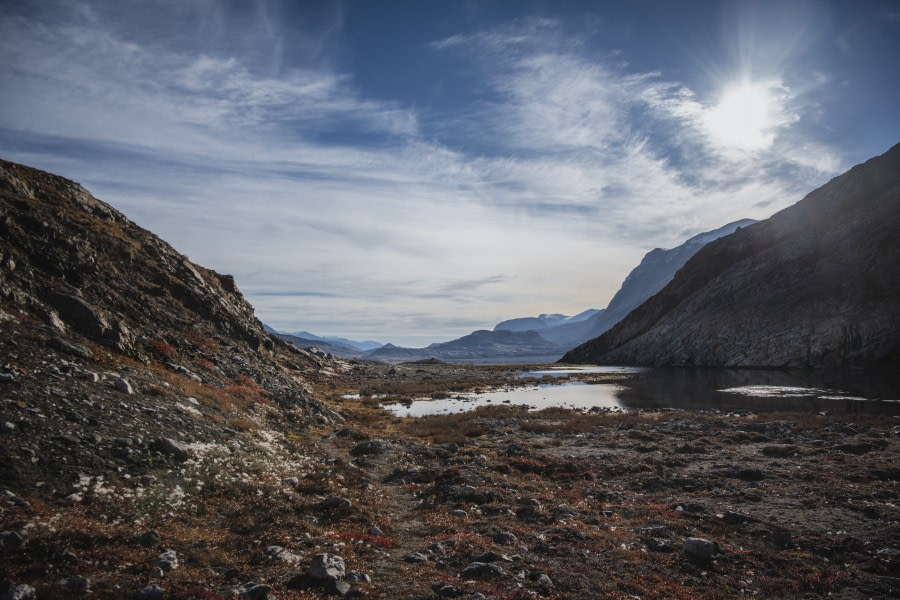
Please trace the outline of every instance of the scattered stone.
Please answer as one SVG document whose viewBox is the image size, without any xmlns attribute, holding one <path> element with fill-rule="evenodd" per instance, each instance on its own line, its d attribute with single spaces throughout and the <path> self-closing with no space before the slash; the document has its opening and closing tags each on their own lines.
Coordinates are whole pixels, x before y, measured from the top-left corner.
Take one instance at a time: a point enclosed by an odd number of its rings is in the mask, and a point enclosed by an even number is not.
<svg viewBox="0 0 900 600">
<path fill-rule="evenodd" d="M 387 447 L 383 442 L 376 440 L 370 440 L 361 443 L 355 446 L 350 453 L 353 456 L 379 455 L 387 452 Z"/>
<path fill-rule="evenodd" d="M 133 388 L 129 381 L 124 378 L 120 377 L 115 379 L 113 383 L 113 387 L 117 390 L 125 394 L 133 394 L 134 392 Z"/>
<path fill-rule="evenodd" d="M 494 543 L 500 544 L 513 545 L 518 543 L 518 539 L 515 535 L 510 532 L 501 531 L 493 536 Z"/>
<path fill-rule="evenodd" d="M 369 529 L 368 534 L 374 536 L 383 536 L 384 534 L 382 530 L 378 527 L 374 525 Z"/>
<path fill-rule="evenodd" d="M 100 378 L 98 373 L 90 371 L 86 371 L 80 376 L 85 380 L 91 383 L 95 383 L 99 382 Z"/>
<path fill-rule="evenodd" d="M 156 584 L 151 584 L 134 593 L 136 600 L 163 600 L 165 596 L 165 590 Z"/>
<path fill-rule="evenodd" d="M 0 433 L 7 434 L 14 432 L 16 428 L 14 424 L 8 421 L 4 421 L 0 426 Z"/>
<path fill-rule="evenodd" d="M 539 586 L 543 588 L 553 588 L 553 583 L 550 577 L 546 574 L 539 574 L 535 580 L 535 583 Z"/>
<path fill-rule="evenodd" d="M 702 561 L 707 561 L 712 559 L 716 553 L 716 547 L 714 543 L 708 540 L 701 538 L 689 538 L 684 541 L 683 548 L 685 554 L 688 559 Z"/>
<path fill-rule="evenodd" d="M 170 438 L 159 438 L 151 444 L 151 449 L 173 457 L 179 461 L 184 461 L 188 459 L 189 455 L 188 449 L 181 443 Z"/>
<path fill-rule="evenodd" d="M 460 491 L 461 494 L 465 496 L 470 496 L 475 494 L 477 490 L 476 489 L 476 488 L 470 485 L 463 485 Z"/>
<path fill-rule="evenodd" d="M 13 373 L 7 372 L 5 373 L 0 373 L 0 383 L 12 383 L 15 381 L 15 377 Z"/>
<path fill-rule="evenodd" d="M 158 547 L 161 543 L 161 538 L 159 534 L 154 530 L 150 530 L 142 534 L 139 538 L 139 543 L 143 546 L 147 548 L 153 548 Z"/>
<path fill-rule="evenodd" d="M 79 560 L 75 554 L 70 551 L 66 550 L 57 558 L 57 562 L 61 564 L 68 565 L 73 565 L 78 564 Z"/>
<path fill-rule="evenodd" d="M 721 517 L 724 522 L 730 524 L 741 524 L 752 520 L 752 517 L 744 514 L 732 511 L 726 511 Z"/>
<path fill-rule="evenodd" d="M 242 600 L 274 600 L 275 596 L 269 593 L 273 590 L 270 586 L 253 582 L 248 582 L 236 589 L 235 592 L 238 598 Z"/>
<path fill-rule="evenodd" d="M 77 343 L 70 342 L 59 337 L 52 337 L 48 343 L 49 346 L 61 352 L 87 359 L 93 358 L 92 352 L 86 347 Z"/>
<path fill-rule="evenodd" d="M 299 479 L 296 477 L 288 477 L 282 480 L 287 485 L 292 487 L 296 487 L 299 483 Z"/>
<path fill-rule="evenodd" d="M 504 571 L 500 568 L 490 563 L 472 562 L 461 572 L 461 577 L 465 579 L 485 579 L 498 578 L 504 576 Z"/>
<path fill-rule="evenodd" d="M 428 556 L 420 552 L 415 552 L 408 554 L 404 557 L 404 561 L 409 563 L 418 564 L 424 563 L 428 561 Z"/>
<path fill-rule="evenodd" d="M 344 578 L 345 574 L 345 565 L 342 557 L 335 555 L 330 555 L 326 553 L 322 553 L 314 556 L 308 569 L 308 573 L 311 578 L 319 580 L 329 580 L 336 581 Z"/>
<path fill-rule="evenodd" d="M 460 596 L 465 592 L 461 589 L 449 584 L 437 583 L 432 585 L 432 589 L 436 595 L 440 597 L 453 598 Z"/>
<path fill-rule="evenodd" d="M 169 549 L 160 554 L 157 558 L 153 560 L 153 564 L 157 565 L 165 571 L 170 571 L 178 568 L 178 560 L 177 553 L 173 550 Z"/>
<path fill-rule="evenodd" d="M 18 584 L 12 586 L 0 596 L 0 600 L 36 600 L 37 597 L 35 588 L 26 584 Z"/>
<path fill-rule="evenodd" d="M 508 562 L 512 560 L 508 556 L 497 553 L 493 551 L 488 551 L 473 557 L 473 561 L 477 562 L 490 563 L 501 561 L 506 561 Z"/>
<path fill-rule="evenodd" d="M 0 535 L 0 548 L 6 549 L 14 551 L 22 547 L 24 543 L 24 539 L 18 532 L 12 531 L 3 531 Z"/>
<path fill-rule="evenodd" d="M 452 511 L 452 515 L 458 517 L 467 517 L 468 514 L 467 511 L 459 509 L 455 509 L 457 510 Z"/>
<path fill-rule="evenodd" d="M 659 538 L 648 538 L 645 542 L 649 551 L 656 552 L 670 552 L 674 550 L 669 541 L 665 539 Z"/>
<path fill-rule="evenodd" d="M 65 579 L 60 582 L 61 587 L 70 592 L 83 593 L 88 591 L 90 587 L 90 580 L 87 578 L 79 575 L 75 575 Z"/>
<path fill-rule="evenodd" d="M 287 550 L 280 546 L 274 545 L 268 547 L 265 552 L 266 556 L 273 560 L 276 560 L 290 564 L 295 564 L 301 561 L 301 557 L 300 556 Z"/>
<path fill-rule="evenodd" d="M 331 496 L 320 502 L 319 507 L 323 510 L 346 511 L 350 510 L 352 506 L 352 501 L 346 498 Z"/>
</svg>

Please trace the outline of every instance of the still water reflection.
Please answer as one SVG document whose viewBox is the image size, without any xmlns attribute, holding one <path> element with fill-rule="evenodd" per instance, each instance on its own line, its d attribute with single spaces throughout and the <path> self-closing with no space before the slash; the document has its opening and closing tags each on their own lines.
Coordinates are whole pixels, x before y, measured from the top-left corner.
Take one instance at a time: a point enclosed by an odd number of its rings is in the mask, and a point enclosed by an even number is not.
<svg viewBox="0 0 900 600">
<path fill-rule="evenodd" d="M 821 412 L 836 415 L 869 414 L 900 416 L 900 376 L 888 373 L 854 372 L 808 372 L 757 370 L 699 369 L 629 369 L 606 367 L 590 367 L 580 373 L 619 373 L 627 375 L 621 382 L 589 384 L 577 381 L 556 385 L 545 384 L 479 394 L 463 394 L 450 399 L 414 401 L 411 405 L 393 404 L 384 406 L 398 416 L 422 416 L 432 414 L 449 414 L 473 410 L 478 406 L 501 405 L 526 405 L 533 410 L 551 407 L 616 410 L 654 409 L 715 410 L 726 412 L 738 410 Z M 563 376 L 562 370 L 528 371 L 519 375 L 531 377 Z"/>
</svg>

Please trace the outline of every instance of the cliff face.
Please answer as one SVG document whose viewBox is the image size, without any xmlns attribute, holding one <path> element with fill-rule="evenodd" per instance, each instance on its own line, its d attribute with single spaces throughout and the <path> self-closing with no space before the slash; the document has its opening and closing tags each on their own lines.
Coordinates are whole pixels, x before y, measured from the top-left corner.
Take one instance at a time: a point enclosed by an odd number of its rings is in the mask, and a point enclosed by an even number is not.
<svg viewBox="0 0 900 600">
<path fill-rule="evenodd" d="M 803 200 L 767 219 L 707 245 L 685 264 L 668 286 L 633 311 L 613 329 L 567 353 L 562 361 L 653 365 L 756 366 L 810 368 L 859 367 L 900 363 L 900 144 L 883 155 L 858 166 L 807 195 Z"/>
</svg>

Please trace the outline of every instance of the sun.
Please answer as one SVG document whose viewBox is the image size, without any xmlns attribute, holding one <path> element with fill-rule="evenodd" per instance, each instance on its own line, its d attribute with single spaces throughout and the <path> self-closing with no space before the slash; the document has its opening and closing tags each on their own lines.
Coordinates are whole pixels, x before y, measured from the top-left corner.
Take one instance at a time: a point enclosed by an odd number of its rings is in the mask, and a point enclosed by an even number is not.
<svg viewBox="0 0 900 600">
<path fill-rule="evenodd" d="M 728 87 L 723 91 L 719 103 L 707 111 L 705 118 L 705 125 L 712 140 L 721 146 L 743 150 L 760 150 L 769 147 L 774 139 L 775 119 L 774 110 L 775 101 L 768 84 L 762 83 L 742 82 Z"/>
</svg>

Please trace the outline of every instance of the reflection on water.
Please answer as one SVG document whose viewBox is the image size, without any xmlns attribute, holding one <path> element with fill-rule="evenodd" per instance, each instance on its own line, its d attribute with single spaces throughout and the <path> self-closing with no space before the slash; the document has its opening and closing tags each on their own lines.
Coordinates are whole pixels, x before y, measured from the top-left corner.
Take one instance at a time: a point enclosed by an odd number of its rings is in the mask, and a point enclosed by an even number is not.
<svg viewBox="0 0 900 600">
<path fill-rule="evenodd" d="M 629 369 L 602 367 L 588 367 L 574 373 L 630 373 L 628 379 L 618 383 L 600 383 L 588 384 L 575 381 L 557 385 L 548 384 L 479 394 L 464 394 L 450 399 L 414 401 L 411 405 L 393 404 L 384 406 L 398 416 L 422 416 L 430 414 L 450 414 L 472 410 L 479 406 L 498 405 L 525 405 L 534 410 L 552 407 L 615 410 L 655 409 L 716 410 L 727 412 L 736 410 L 822 412 L 835 415 L 874 414 L 900 416 L 900 378 L 896 374 L 852 372 L 804 372 L 757 370 L 695 369 Z M 563 370 L 552 369 L 547 371 L 531 371 L 519 375 L 530 377 L 555 376 Z"/>
<path fill-rule="evenodd" d="M 603 366 L 560 366 L 542 370 L 531 370 L 518 373 L 517 377 L 521 379 L 527 378 L 560 377 L 583 374 L 632 374 L 642 372 L 647 369 L 639 367 Z"/>
</svg>

